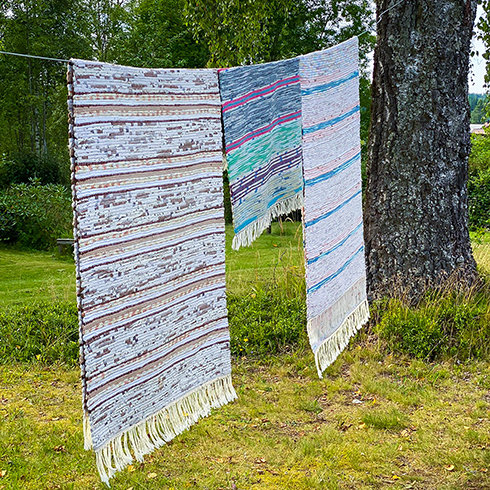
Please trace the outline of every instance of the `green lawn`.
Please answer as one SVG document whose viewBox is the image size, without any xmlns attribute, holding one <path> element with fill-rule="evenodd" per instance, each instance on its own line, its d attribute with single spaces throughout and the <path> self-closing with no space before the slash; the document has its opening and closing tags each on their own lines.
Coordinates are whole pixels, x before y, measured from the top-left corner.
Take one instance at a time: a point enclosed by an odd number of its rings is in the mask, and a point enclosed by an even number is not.
<svg viewBox="0 0 490 490">
<path fill-rule="evenodd" d="M 233 360 L 233 380 L 239 399 L 218 410 L 166 445 L 117 475 L 111 482 L 111 488 L 118 490 L 175 490 L 188 489 L 211 490 L 305 490 L 313 489 L 344 490 L 385 489 L 454 490 L 482 490 L 490 488 L 490 364 L 482 362 L 434 364 L 399 356 L 390 357 L 370 332 L 363 332 L 327 371 L 324 380 L 318 379 L 310 349 L 259 360 L 242 358 Z M 100 490 L 106 487 L 98 480 L 93 453 L 83 451 L 81 392 L 78 369 L 62 365 L 34 364 L 0 365 L 0 490 L 28 490 L 47 489 Z M 227 229 L 227 277 L 229 290 L 235 294 L 247 294 L 257 281 L 281 283 L 286 272 L 302 273 L 301 231 L 297 224 L 287 223 L 283 230 L 275 223 L 271 235 L 264 234 L 254 245 L 236 252 L 229 249 L 232 230 Z M 0 310 L 12 304 L 29 302 L 33 299 L 74 299 L 74 263 L 42 253 L 20 252 L 0 247 Z M 486 238 L 474 248 L 480 266 L 490 271 L 490 240 Z"/>
<path fill-rule="evenodd" d="M 62 258 L 46 252 L 20 251 L 0 245 L 0 308 L 15 304 L 24 304 L 36 300 L 56 301 L 61 300 L 75 300 L 75 269 L 73 261 L 66 258 Z"/>
<path fill-rule="evenodd" d="M 0 305 L 23 304 L 35 300 L 75 300 L 75 268 L 72 260 L 45 252 L 21 251 L 0 245 Z M 245 247 L 236 252 L 230 248 L 234 230 L 228 225 L 226 231 L 226 245 L 227 261 L 226 266 L 228 291 L 237 294 L 243 293 L 258 281 L 270 282 L 275 275 L 280 276 L 284 268 L 303 269 L 302 232 L 300 223 L 285 222 L 282 226 L 277 223 L 272 223 L 272 234 L 265 233 L 249 247 Z"/>
</svg>

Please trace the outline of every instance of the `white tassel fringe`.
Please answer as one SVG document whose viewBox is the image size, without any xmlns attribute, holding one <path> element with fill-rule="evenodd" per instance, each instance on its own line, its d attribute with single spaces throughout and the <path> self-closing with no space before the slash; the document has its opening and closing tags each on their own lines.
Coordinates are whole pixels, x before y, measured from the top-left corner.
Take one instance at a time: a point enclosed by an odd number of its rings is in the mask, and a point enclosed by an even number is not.
<svg viewBox="0 0 490 490">
<path fill-rule="evenodd" d="M 263 216 L 246 227 L 235 235 L 232 242 L 232 249 L 237 250 L 243 246 L 248 246 L 267 228 L 268 228 L 274 218 L 288 214 L 291 212 L 302 208 L 304 204 L 304 197 L 302 192 L 298 192 L 297 194 L 283 201 L 279 201 L 267 210 L 267 214 Z"/>
<path fill-rule="evenodd" d="M 369 320 L 369 308 L 367 300 L 364 300 L 354 311 L 350 313 L 337 330 L 321 344 L 315 353 L 315 360 L 319 377 L 322 378 L 323 371 L 331 364 L 335 361 L 348 344 L 351 337 L 356 334 L 359 329 Z"/>
<path fill-rule="evenodd" d="M 114 474 L 133 462 L 134 458 L 141 462 L 145 455 L 169 441 L 187 429 L 201 418 L 209 415 L 210 411 L 234 400 L 237 396 L 231 382 L 231 374 L 212 381 L 200 387 L 171 404 L 142 422 L 118 435 L 96 451 L 96 462 L 101 480 L 109 486 L 109 480 Z M 88 417 L 84 417 L 85 450 L 92 447 L 91 434 Z"/>
</svg>

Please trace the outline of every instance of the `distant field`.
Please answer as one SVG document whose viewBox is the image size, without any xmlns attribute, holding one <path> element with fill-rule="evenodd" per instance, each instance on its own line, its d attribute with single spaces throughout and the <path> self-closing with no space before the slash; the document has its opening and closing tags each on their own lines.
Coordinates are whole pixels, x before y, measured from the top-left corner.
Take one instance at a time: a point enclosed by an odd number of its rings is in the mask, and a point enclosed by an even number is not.
<svg viewBox="0 0 490 490">
<path fill-rule="evenodd" d="M 226 231 L 226 267 L 228 292 L 235 294 L 247 293 L 256 282 L 270 282 L 281 277 L 285 268 L 302 273 L 304 264 L 301 223 L 287 222 L 282 224 L 272 223 L 272 234 L 263 233 L 250 247 L 245 247 L 236 252 L 230 248 L 234 230 L 228 225 Z M 0 306 L 8 304 L 21 304 L 34 300 L 75 300 L 75 270 L 73 262 L 68 258 L 44 252 L 22 251 L 0 246 Z M 472 234 L 474 254 L 480 268 L 490 274 L 490 232 L 479 240 Z"/>
</svg>

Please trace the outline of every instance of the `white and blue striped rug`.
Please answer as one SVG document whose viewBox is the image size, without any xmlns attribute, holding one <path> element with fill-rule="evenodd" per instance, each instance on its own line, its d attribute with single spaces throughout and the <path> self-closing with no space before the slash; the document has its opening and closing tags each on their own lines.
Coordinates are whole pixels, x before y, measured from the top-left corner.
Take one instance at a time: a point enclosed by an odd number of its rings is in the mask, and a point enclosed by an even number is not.
<svg viewBox="0 0 490 490">
<path fill-rule="evenodd" d="M 307 322 L 309 338 L 314 353 L 319 376 L 332 363 L 346 346 L 354 333 L 368 320 L 369 312 L 366 296 L 366 278 L 364 256 L 361 173 L 358 50 L 357 37 L 334 47 L 300 57 L 300 75 L 302 110 L 302 139 L 304 175 L 304 234 L 306 269 L 307 303 Z"/>
</svg>

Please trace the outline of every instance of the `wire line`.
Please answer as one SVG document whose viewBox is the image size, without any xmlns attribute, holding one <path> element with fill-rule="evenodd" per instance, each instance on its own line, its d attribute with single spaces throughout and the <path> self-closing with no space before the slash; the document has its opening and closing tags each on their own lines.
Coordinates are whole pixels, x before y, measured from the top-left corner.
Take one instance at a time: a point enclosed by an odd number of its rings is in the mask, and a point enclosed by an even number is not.
<svg viewBox="0 0 490 490">
<path fill-rule="evenodd" d="M 70 60 L 46 57 L 33 55 L 24 54 L 11 52 L 0 51 L 0 54 L 6 54 L 10 55 L 23 57 L 30 58 L 46 60 L 68 63 Z"/>
</svg>

